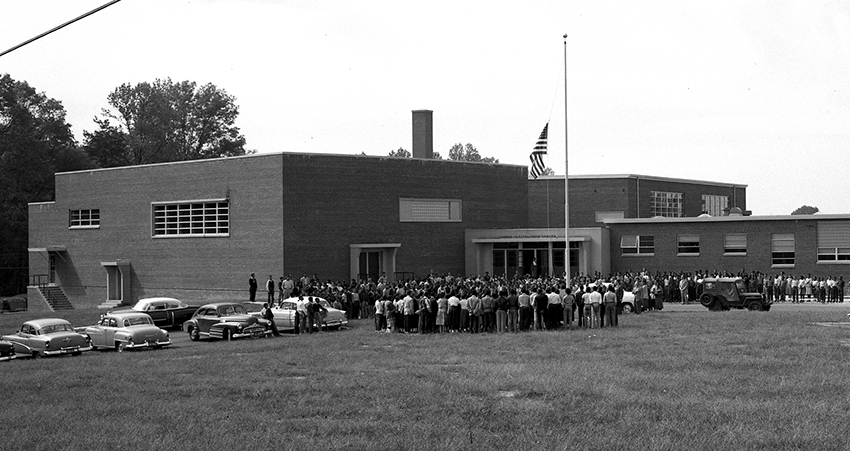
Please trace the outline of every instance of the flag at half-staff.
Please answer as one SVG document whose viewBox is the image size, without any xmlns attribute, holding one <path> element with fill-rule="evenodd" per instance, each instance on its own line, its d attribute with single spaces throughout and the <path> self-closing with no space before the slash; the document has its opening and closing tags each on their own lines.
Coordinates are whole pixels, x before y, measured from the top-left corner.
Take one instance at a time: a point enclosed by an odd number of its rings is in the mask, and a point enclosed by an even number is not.
<svg viewBox="0 0 850 451">
<path fill-rule="evenodd" d="M 547 154 L 548 128 L 548 122 L 544 127 L 532 152 L 530 155 L 531 165 L 531 169 L 530 173 L 535 179 L 544 173 L 546 167 L 543 161 L 543 156 Z"/>
</svg>

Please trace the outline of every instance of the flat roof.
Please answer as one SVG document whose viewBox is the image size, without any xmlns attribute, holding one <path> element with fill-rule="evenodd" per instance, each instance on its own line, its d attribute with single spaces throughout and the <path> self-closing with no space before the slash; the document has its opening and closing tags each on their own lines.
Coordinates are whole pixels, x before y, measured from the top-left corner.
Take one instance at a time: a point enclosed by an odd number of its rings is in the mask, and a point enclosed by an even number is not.
<svg viewBox="0 0 850 451">
<path fill-rule="evenodd" d="M 583 175 L 570 175 L 569 180 L 594 179 L 626 179 L 645 180 L 665 182 L 719 186 L 723 186 L 741 188 L 745 188 L 749 185 L 743 184 L 687 179 L 635 174 L 587 174 Z M 538 177 L 537 181 L 542 180 L 564 180 L 564 175 L 556 175 L 554 176 L 542 176 Z"/>
<path fill-rule="evenodd" d="M 605 219 L 602 222 L 606 224 L 670 224 L 683 223 L 706 222 L 739 222 L 772 221 L 807 220 L 850 220 L 850 214 L 813 214 L 809 215 L 783 215 L 719 216 L 715 217 L 709 216 L 694 217 L 672 218 L 661 217 L 645 218 Z"/>
<path fill-rule="evenodd" d="M 97 168 L 63 172 L 57 172 L 56 175 L 68 175 L 107 171 L 126 170 L 131 169 L 184 164 L 198 164 L 219 162 L 247 158 L 265 158 L 289 155 L 298 156 L 323 157 L 366 158 L 379 159 L 394 159 L 424 161 L 429 161 L 454 164 L 475 164 L 509 166 L 518 167 L 527 167 L 527 165 L 463 161 L 459 161 L 447 159 L 419 158 L 412 157 L 408 158 L 393 157 L 386 155 L 337 154 L 331 153 L 284 152 L 271 152 L 237 156 L 166 162 L 104 168 Z"/>
</svg>

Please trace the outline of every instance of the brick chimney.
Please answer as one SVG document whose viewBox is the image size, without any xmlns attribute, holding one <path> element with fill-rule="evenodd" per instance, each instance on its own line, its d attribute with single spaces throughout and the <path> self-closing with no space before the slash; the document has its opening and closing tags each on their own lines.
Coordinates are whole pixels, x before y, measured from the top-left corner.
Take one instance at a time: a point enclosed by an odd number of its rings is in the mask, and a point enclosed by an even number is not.
<svg viewBox="0 0 850 451">
<path fill-rule="evenodd" d="M 433 111 L 429 110 L 412 110 L 412 134 L 413 138 L 412 149 L 412 158 L 433 159 Z"/>
</svg>

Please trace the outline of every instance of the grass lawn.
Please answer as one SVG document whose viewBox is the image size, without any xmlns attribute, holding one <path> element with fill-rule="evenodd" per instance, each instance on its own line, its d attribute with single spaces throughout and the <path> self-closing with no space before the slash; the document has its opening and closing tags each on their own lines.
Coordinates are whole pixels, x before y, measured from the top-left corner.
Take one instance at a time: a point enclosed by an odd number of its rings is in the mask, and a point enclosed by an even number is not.
<svg viewBox="0 0 850 451">
<path fill-rule="evenodd" d="M 354 321 L 350 330 L 302 336 L 231 342 L 178 342 L 170 349 L 130 353 L 92 352 L 76 358 L 22 359 L 0 365 L 2 450 L 225 449 L 364 449 L 478 449 L 566 450 L 577 449 L 717 450 L 726 449 L 804 450 L 850 450 L 850 433 L 846 430 L 850 403 L 848 328 L 815 325 L 822 321 L 846 321 L 850 307 L 810 308 L 781 304 L 769 312 L 707 312 L 704 308 L 621 316 L 620 328 L 515 334 L 449 335 L 377 334 L 369 321 Z M 27 317 L 25 313 L 0 316 L 0 333 L 10 333 Z M 65 315 L 75 326 L 93 323 L 98 311 L 84 310 Z M 185 334 L 174 330 L 172 335 L 183 340 Z"/>
</svg>

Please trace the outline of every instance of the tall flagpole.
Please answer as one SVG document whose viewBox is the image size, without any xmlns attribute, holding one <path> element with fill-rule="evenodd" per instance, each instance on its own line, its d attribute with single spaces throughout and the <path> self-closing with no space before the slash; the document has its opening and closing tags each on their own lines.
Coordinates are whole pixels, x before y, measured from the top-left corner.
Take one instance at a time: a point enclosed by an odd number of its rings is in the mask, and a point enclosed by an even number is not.
<svg viewBox="0 0 850 451">
<path fill-rule="evenodd" d="M 566 44 L 567 34 L 564 34 L 564 73 L 565 107 L 565 243 L 565 256 L 566 278 L 568 285 L 571 278 L 571 256 L 569 236 L 569 210 L 568 167 L 568 142 L 567 109 L 567 42 Z"/>
</svg>

